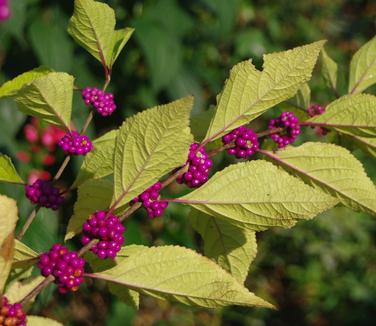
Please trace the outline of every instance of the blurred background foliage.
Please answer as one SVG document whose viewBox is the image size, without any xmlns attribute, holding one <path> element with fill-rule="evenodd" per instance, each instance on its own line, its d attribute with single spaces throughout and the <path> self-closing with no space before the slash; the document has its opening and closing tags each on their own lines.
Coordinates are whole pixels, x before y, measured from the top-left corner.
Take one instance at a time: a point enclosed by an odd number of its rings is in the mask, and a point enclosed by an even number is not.
<svg viewBox="0 0 376 326">
<path fill-rule="evenodd" d="M 239 61 L 252 58 L 258 68 L 262 68 L 262 53 L 282 50 L 321 39 L 327 39 L 326 51 L 340 64 L 340 94 L 346 93 L 348 65 L 353 53 L 375 34 L 376 2 L 360 0 L 255 1 L 239 0 L 169 0 L 129 1 L 111 0 L 106 2 L 115 9 L 119 27 L 132 26 L 136 31 L 115 65 L 110 90 L 114 92 L 119 108 L 113 116 L 104 120 L 98 116 L 88 133 L 93 137 L 120 125 L 124 118 L 150 106 L 167 102 L 189 94 L 195 95 L 194 115 L 201 113 L 214 104 L 231 67 Z M 103 283 L 88 283 L 77 295 L 54 296 L 52 288 L 44 292 L 33 306 L 32 311 L 60 320 L 66 325 L 335 325 L 373 325 L 376 308 L 376 220 L 364 213 L 355 213 L 343 208 L 336 208 L 308 222 L 302 222 L 290 230 L 274 229 L 258 234 L 258 255 L 250 270 L 246 284 L 255 293 L 275 303 L 279 307 L 278 311 L 232 307 L 216 311 L 186 307 L 144 297 L 138 312 L 107 293 Z M 100 86 L 103 82 L 103 73 L 98 63 L 74 43 L 66 32 L 67 22 L 73 10 L 73 1 L 12 0 L 12 19 L 0 24 L 0 83 L 41 64 L 73 74 L 79 87 L 90 85 Z M 189 209 L 171 204 L 163 218 L 149 221 L 141 211 L 127 222 L 126 244 L 179 244 L 200 250 L 202 243 L 198 236 L 193 232 L 186 219 Z M 0 101 L 0 151 L 10 155 L 25 178 L 30 174 L 30 170 L 44 168 L 53 173 L 57 168 L 57 164 L 45 167 L 36 159 L 27 164 L 17 159 L 17 152 L 31 150 L 24 137 L 23 128 L 27 119 L 17 111 L 12 101 Z M 62 241 L 66 223 L 72 212 L 74 193 L 60 215 L 43 209 L 24 239 L 34 250 L 46 250 L 53 242 Z M 312 101 L 325 104 L 335 98 L 320 76 L 320 72 L 317 68 L 310 84 L 312 91 Z M 23 189 L 1 185 L 0 191 L 18 199 L 21 219 L 25 219 L 32 207 L 24 198 Z M 74 124 L 80 127 L 88 112 L 78 95 L 74 96 Z M 375 181 L 376 169 L 374 160 L 356 149 L 355 153 L 364 163 L 371 178 Z M 82 162 L 77 158 L 63 176 L 63 186 L 69 185 Z M 268 118 L 276 116 L 278 111 L 272 110 L 253 123 L 256 130 L 265 127 Z M 218 168 L 231 161 L 225 154 L 216 161 Z M 168 189 L 170 196 L 180 192 L 181 188 L 175 185 Z M 309 131 L 302 138 L 314 137 L 314 133 Z M 62 159 L 57 153 L 58 163 Z"/>
</svg>

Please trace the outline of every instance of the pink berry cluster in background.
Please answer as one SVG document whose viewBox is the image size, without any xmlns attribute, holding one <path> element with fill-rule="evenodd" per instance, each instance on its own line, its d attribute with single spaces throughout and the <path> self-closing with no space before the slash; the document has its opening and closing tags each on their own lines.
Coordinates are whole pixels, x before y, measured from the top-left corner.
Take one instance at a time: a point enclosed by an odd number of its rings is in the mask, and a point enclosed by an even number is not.
<svg viewBox="0 0 376 326">
<path fill-rule="evenodd" d="M 77 252 L 70 251 L 64 246 L 60 244 L 54 244 L 49 252 L 43 253 L 39 258 L 38 266 L 41 270 L 41 274 L 46 277 L 52 274 L 55 278 L 55 283 L 57 284 L 59 292 L 63 294 L 72 291 L 76 291 L 84 280 L 83 276 L 84 274 L 84 270 L 85 260 L 78 256 Z"/>
<path fill-rule="evenodd" d="M 232 131 L 224 136 L 223 135 L 222 141 L 224 145 L 234 144 L 234 145 L 226 150 L 230 155 L 234 155 L 237 158 L 247 158 L 253 155 L 259 148 L 259 143 L 257 135 L 253 130 L 245 126 L 241 126 Z"/>
<path fill-rule="evenodd" d="M 277 143 L 278 148 L 283 148 L 290 144 L 292 144 L 300 134 L 301 130 L 298 117 L 292 112 L 283 112 L 279 118 L 274 119 L 270 120 L 268 128 L 271 130 L 278 128 L 282 128 L 284 129 L 280 132 L 275 133 L 270 136 L 273 141 Z"/>
<path fill-rule="evenodd" d="M 22 305 L 18 303 L 12 304 L 10 304 L 8 298 L 4 296 L 2 296 L 0 302 L 0 325 L 9 326 L 26 326 L 27 324 L 27 318 L 25 313 L 23 310 Z"/>
<path fill-rule="evenodd" d="M 162 185 L 159 181 L 131 201 L 131 206 L 137 202 L 141 202 L 143 207 L 146 209 L 149 217 L 153 218 L 161 216 L 168 205 L 168 201 L 160 200 L 160 195 L 159 193 L 162 187 Z"/>
<path fill-rule="evenodd" d="M 85 87 L 82 92 L 82 97 L 86 105 L 92 105 L 99 114 L 103 116 L 108 116 L 112 114 L 116 109 L 116 105 L 114 101 L 114 97 L 112 93 L 107 93 L 100 89 L 93 87 Z"/>
<path fill-rule="evenodd" d="M 48 125 L 33 117 L 30 122 L 25 125 L 23 129 L 23 133 L 30 149 L 31 150 L 21 150 L 16 153 L 18 159 L 25 163 L 31 163 L 35 167 L 29 172 L 28 181 L 29 185 L 39 179 L 47 180 L 51 178 L 50 172 L 43 170 L 47 167 L 54 165 L 56 161 L 56 147 L 60 139 L 64 136 L 65 132 L 56 126 Z"/>
<path fill-rule="evenodd" d="M 183 174 L 177 178 L 177 182 L 181 184 L 185 183 L 188 187 L 193 188 L 199 187 L 207 181 L 209 177 L 209 173 L 210 169 L 213 165 L 213 161 L 209 158 L 207 153 L 204 147 L 199 150 L 199 144 L 193 143 L 190 147 L 187 161 L 188 167 L 188 171 Z"/>
<path fill-rule="evenodd" d="M 76 131 L 72 131 L 68 133 L 59 141 L 59 143 L 58 144 L 66 154 L 71 155 L 85 155 L 90 152 L 93 148 L 92 142 L 90 141 L 89 137 L 85 135 L 81 135 Z"/>
<path fill-rule="evenodd" d="M 101 259 L 110 258 L 115 258 L 124 242 L 124 237 L 123 235 L 125 228 L 118 217 L 110 212 L 104 211 L 97 211 L 96 213 L 92 214 L 88 220 L 83 225 L 83 234 L 81 241 L 83 245 L 87 245 L 91 240 L 96 239 L 100 240 L 90 249 Z"/>
<path fill-rule="evenodd" d="M 325 111 L 325 107 L 319 104 L 315 103 L 313 103 L 308 107 L 307 111 L 310 117 L 311 117 L 323 114 Z"/>
<path fill-rule="evenodd" d="M 0 22 L 3 21 L 7 20 L 10 16 L 11 14 L 9 0 L 0 0 Z"/>
<path fill-rule="evenodd" d="M 63 204 L 64 198 L 60 193 L 59 189 L 53 186 L 53 182 L 49 181 L 37 179 L 33 184 L 25 186 L 25 190 L 26 196 L 32 203 L 39 205 L 43 207 L 50 208 L 56 210 Z"/>
</svg>

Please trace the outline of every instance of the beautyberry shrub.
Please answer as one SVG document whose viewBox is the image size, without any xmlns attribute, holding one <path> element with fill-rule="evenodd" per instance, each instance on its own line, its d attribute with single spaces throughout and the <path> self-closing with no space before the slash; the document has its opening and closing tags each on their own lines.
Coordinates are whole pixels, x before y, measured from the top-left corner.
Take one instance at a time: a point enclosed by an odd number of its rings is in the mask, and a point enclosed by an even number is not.
<svg viewBox="0 0 376 326">
<path fill-rule="evenodd" d="M 141 202 L 143 207 L 146 209 L 149 217 L 153 218 L 162 216 L 164 211 L 168 207 L 168 202 L 160 199 L 160 195 L 159 193 L 162 187 L 162 185 L 159 181 L 131 201 L 131 206 L 137 202 Z"/>
<path fill-rule="evenodd" d="M 23 310 L 22 305 L 18 303 L 14 304 L 10 304 L 8 299 L 4 296 L 3 296 L 0 301 L 0 325 L 9 326 L 26 326 L 27 322 L 27 318 L 25 313 Z"/>
<path fill-rule="evenodd" d="M 268 128 L 271 130 L 278 128 L 283 128 L 283 131 L 272 134 L 271 137 L 272 140 L 278 144 L 278 148 L 283 148 L 290 144 L 292 144 L 300 134 L 301 130 L 298 117 L 294 113 L 290 112 L 283 112 L 279 118 L 274 119 L 270 120 Z"/>
<path fill-rule="evenodd" d="M 46 277 L 52 274 L 55 278 L 55 283 L 57 284 L 59 292 L 63 294 L 72 291 L 77 291 L 80 285 L 84 280 L 83 276 L 84 270 L 85 260 L 78 256 L 77 252 L 70 251 L 64 246 L 60 244 L 54 244 L 50 250 L 50 251 L 42 254 L 39 259 L 38 266 L 41 271 L 41 274 Z"/>
<path fill-rule="evenodd" d="M 187 162 L 188 166 L 188 171 L 183 174 L 177 178 L 177 182 L 181 184 L 184 183 L 191 188 L 199 187 L 207 181 L 209 177 L 209 173 L 210 169 L 213 165 L 213 161 L 209 158 L 207 153 L 204 147 L 198 150 L 200 144 L 194 143 L 190 145 L 189 153 Z"/>
<path fill-rule="evenodd" d="M 124 242 L 124 238 L 123 234 L 125 229 L 118 217 L 110 212 L 104 211 L 97 211 L 96 213 L 92 214 L 88 220 L 83 225 L 83 234 L 81 241 L 83 245 L 87 245 L 91 240 L 96 239 L 100 240 L 91 249 L 100 259 L 111 258 L 115 258 Z"/>
<path fill-rule="evenodd" d="M 229 148 L 225 151 L 231 155 L 233 155 L 237 158 L 247 158 L 253 155 L 259 148 L 259 144 L 257 134 L 251 129 L 245 126 L 241 126 L 222 137 L 222 141 L 224 145 L 228 145 L 233 144 L 233 147 Z"/>
<path fill-rule="evenodd" d="M 32 203 L 39 205 L 43 207 L 50 208 L 56 210 L 63 204 L 64 198 L 60 193 L 59 188 L 53 186 L 53 182 L 49 181 L 38 179 L 33 184 L 25 186 L 25 190 L 26 196 Z"/>
</svg>

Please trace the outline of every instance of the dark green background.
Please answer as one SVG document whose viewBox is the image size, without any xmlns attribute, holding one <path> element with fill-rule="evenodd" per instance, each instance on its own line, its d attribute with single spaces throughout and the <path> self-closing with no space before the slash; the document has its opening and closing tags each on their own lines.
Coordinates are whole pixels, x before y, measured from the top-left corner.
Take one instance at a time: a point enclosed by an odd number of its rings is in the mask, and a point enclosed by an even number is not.
<svg viewBox="0 0 376 326">
<path fill-rule="evenodd" d="M 95 117 L 95 125 L 89 132 L 92 137 L 120 125 L 124 118 L 140 110 L 190 94 L 195 96 L 194 113 L 200 113 L 215 103 L 215 96 L 220 90 L 231 66 L 244 59 L 252 58 L 257 66 L 262 67 L 262 53 L 282 50 L 321 39 L 328 39 L 326 50 L 340 65 L 340 92 L 344 94 L 347 86 L 348 64 L 353 53 L 375 34 L 376 3 L 372 1 L 342 1 L 338 0 L 280 1 L 213 0 L 185 1 L 170 0 L 150 1 L 115 1 L 106 1 L 117 11 L 118 27 L 131 26 L 137 29 L 115 65 L 110 90 L 114 92 L 119 109 L 112 117 L 105 119 Z M 275 229 L 258 234 L 259 252 L 245 284 L 257 294 L 273 302 L 279 307 L 278 311 L 233 307 L 218 311 L 186 307 L 143 297 L 139 313 L 107 294 L 103 284 L 87 284 L 78 294 L 61 297 L 49 289 L 37 300 L 31 311 L 60 320 L 66 325 L 334 325 L 373 325 L 376 311 L 376 220 L 370 216 L 337 207 L 311 221 L 299 223 L 291 230 Z M 103 81 L 102 68 L 90 55 L 77 46 L 66 32 L 67 22 L 72 13 L 73 1 L 12 0 L 13 17 L 0 25 L 0 82 L 40 65 L 45 65 L 60 71 L 66 71 L 74 75 L 78 86 L 101 85 Z M 186 222 L 188 210 L 171 204 L 163 218 L 149 221 L 142 212 L 135 215 L 127 224 L 126 243 L 178 244 L 199 249 L 202 243 Z M 72 211 L 73 195 L 59 216 L 43 209 L 24 240 L 36 250 L 46 250 L 54 242 L 62 240 L 66 222 Z M 0 101 L 0 150 L 15 158 L 16 151 L 27 148 L 21 130 L 26 118 L 17 112 L 13 101 Z M 320 70 L 316 69 L 310 85 L 312 89 L 312 101 L 325 104 L 335 98 L 320 76 Z M 22 218 L 26 217 L 31 208 L 24 198 L 22 189 L 0 186 L 0 191 L 18 199 Z M 74 102 L 74 119 L 77 126 L 81 126 L 88 112 L 77 93 Z M 356 149 L 354 153 L 363 161 L 371 178 L 375 180 L 376 171 L 373 159 Z M 64 175 L 64 184 L 70 184 L 81 162 L 77 158 Z M 255 128 L 262 129 L 269 118 L 278 114 L 274 109 L 255 122 Z M 17 162 L 17 167 L 25 177 L 30 167 Z M 217 168 L 231 161 L 224 155 L 222 161 L 218 159 Z M 177 193 L 181 188 L 171 187 L 169 196 Z M 302 138 L 314 137 L 312 132 L 307 132 Z"/>
</svg>

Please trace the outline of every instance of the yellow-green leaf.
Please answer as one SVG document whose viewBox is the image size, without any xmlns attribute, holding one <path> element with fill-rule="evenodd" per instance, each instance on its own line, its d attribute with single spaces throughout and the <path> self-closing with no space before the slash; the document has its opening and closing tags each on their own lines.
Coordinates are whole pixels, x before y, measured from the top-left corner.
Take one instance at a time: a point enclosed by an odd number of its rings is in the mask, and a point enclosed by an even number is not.
<svg viewBox="0 0 376 326">
<path fill-rule="evenodd" d="M 204 241 L 204 252 L 205 256 L 214 259 L 220 266 L 226 270 L 240 283 L 244 283 L 247 276 L 249 268 L 257 252 L 256 233 L 252 230 L 236 226 L 225 220 L 215 218 L 202 212 L 192 209 L 189 219 L 194 229 L 199 232 Z"/>
<path fill-rule="evenodd" d="M 94 148 L 92 152 L 91 152 L 86 155 L 74 185 L 77 186 L 81 185 L 83 182 L 89 179 L 96 179 L 104 177 L 113 173 L 114 168 L 113 157 L 115 146 L 115 141 L 118 131 L 113 129 L 112 131 L 108 132 L 102 136 L 96 139 L 93 143 Z"/>
<path fill-rule="evenodd" d="M 32 70 L 19 75 L 13 79 L 4 83 L 0 88 L 0 98 L 12 96 L 16 95 L 17 92 L 24 86 L 32 82 L 36 79 L 52 71 L 48 68 L 44 67 L 39 67 Z"/>
<path fill-rule="evenodd" d="M 227 219 L 231 223 L 258 231 L 264 230 L 272 226 L 291 227 L 300 219 L 309 219 L 334 206 L 339 201 L 317 189 L 307 185 L 299 179 L 266 161 L 260 160 L 234 164 L 217 173 L 205 184 L 199 188 L 175 201 L 190 205 L 197 209 L 215 217 Z"/>
<path fill-rule="evenodd" d="M 376 188 L 366 174 L 362 165 L 349 151 L 342 147 L 333 144 L 308 142 L 298 147 L 290 147 L 277 153 L 266 151 L 262 151 L 263 154 L 270 158 L 277 164 L 291 171 L 308 183 L 325 191 L 339 199 L 342 204 L 356 210 L 363 210 L 371 213 L 376 214 Z"/>
<path fill-rule="evenodd" d="M 26 268 L 33 265 L 38 258 L 38 253 L 33 250 L 23 243 L 18 240 L 15 240 L 15 250 L 12 264 L 12 268 Z"/>
<path fill-rule="evenodd" d="M 52 319 L 38 316 L 27 315 L 27 325 L 30 326 L 63 326 L 63 324 Z"/>
<path fill-rule="evenodd" d="M 189 118 L 193 103 L 193 97 L 186 97 L 168 104 L 155 107 L 144 111 L 127 119 L 120 128 L 116 140 L 114 160 L 114 179 L 115 187 L 113 201 L 117 207 L 121 207 L 157 181 L 164 175 L 179 166 L 184 164 L 187 158 L 189 147 L 192 141 L 192 137 L 189 126 Z"/>
<path fill-rule="evenodd" d="M 0 154 L 0 182 L 17 183 L 24 183 L 22 179 L 18 174 L 10 158 L 4 154 Z"/>
<path fill-rule="evenodd" d="M 350 65 L 350 69 L 349 84 L 348 91 L 352 94 L 361 92 L 375 83 L 376 83 L 376 35 L 371 40 L 362 46 L 354 55 L 351 61 Z"/>
<path fill-rule="evenodd" d="M 347 136 L 358 145 L 360 146 L 360 148 L 366 151 L 371 155 L 376 158 L 376 138 L 370 138 L 355 136 Z"/>
<path fill-rule="evenodd" d="M 49 123 L 57 125 L 67 130 L 69 130 L 72 106 L 73 89 L 74 77 L 66 73 L 57 72 L 53 72 L 36 79 L 31 83 L 25 86 L 17 93 L 16 100 L 19 106 L 20 110 L 26 114 L 38 117 Z"/>
<path fill-rule="evenodd" d="M 337 64 L 327 53 L 324 48 L 323 48 L 320 54 L 321 64 L 322 73 L 325 80 L 328 86 L 335 90 L 337 89 L 337 80 L 338 68 Z"/>
<path fill-rule="evenodd" d="M 0 294 L 2 292 L 10 270 L 12 262 L 14 250 L 14 231 L 15 227 L 18 217 L 18 211 L 16 201 L 12 199 L 2 195 L 0 195 Z"/>
<path fill-rule="evenodd" d="M 311 118 L 305 123 L 323 127 L 326 128 L 332 128 L 346 134 L 355 135 L 366 137 L 376 137 L 376 96 L 368 94 L 356 94 L 354 95 L 346 95 L 330 103 L 323 114 Z"/>
<path fill-rule="evenodd" d="M 206 135 L 206 140 L 213 140 L 238 127 L 251 121 L 275 105 L 293 96 L 301 86 L 311 78 L 311 74 L 324 41 L 320 41 L 311 44 L 299 47 L 287 51 L 264 55 L 264 63 L 262 72 L 256 69 L 250 60 L 239 63 L 232 68 L 229 79 L 226 82 L 223 91 L 218 97 L 216 113 L 211 123 Z"/>
<path fill-rule="evenodd" d="M 159 247 L 145 248 L 138 251 L 136 255 L 131 255 L 114 267 L 99 273 L 91 274 L 92 277 L 125 286 L 141 293 L 150 295 L 157 298 L 177 301 L 189 305 L 213 308 L 231 305 L 256 306 L 272 308 L 270 304 L 256 296 L 235 280 L 232 276 L 211 260 L 189 249 L 175 246 L 163 246 Z"/>
<path fill-rule="evenodd" d="M 39 284 L 44 280 L 44 276 L 38 276 L 30 278 L 29 278 L 25 280 L 12 282 L 8 287 L 7 285 L 7 289 L 5 294 L 11 303 L 15 303 L 21 300 L 22 299 L 29 293 Z"/>
<path fill-rule="evenodd" d="M 111 202 L 113 191 L 113 185 L 110 181 L 99 179 L 91 179 L 83 183 L 78 189 L 78 197 L 76 202 L 74 206 L 74 212 L 73 216 L 69 220 L 65 237 L 65 241 L 66 241 L 72 238 L 82 230 L 82 225 L 86 220 L 89 216 L 97 210 L 103 210 L 108 208 Z"/>
<path fill-rule="evenodd" d="M 106 4 L 101 2 L 90 0 L 75 0 L 74 13 L 70 20 L 68 28 L 68 32 L 77 42 L 106 67 L 110 69 L 134 31 L 132 28 L 127 28 L 115 30 L 116 23 L 114 10 Z"/>
</svg>

